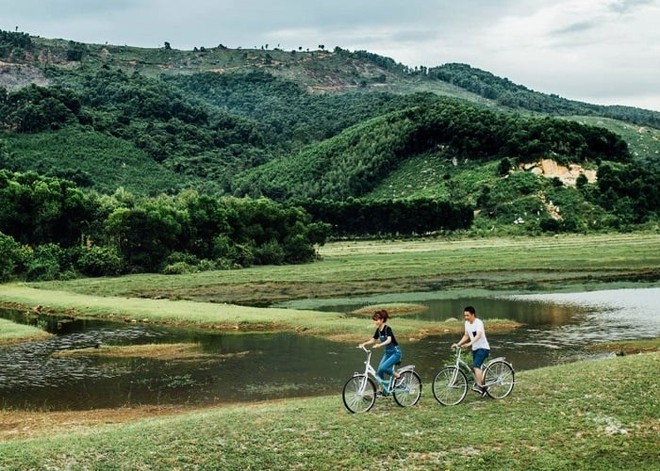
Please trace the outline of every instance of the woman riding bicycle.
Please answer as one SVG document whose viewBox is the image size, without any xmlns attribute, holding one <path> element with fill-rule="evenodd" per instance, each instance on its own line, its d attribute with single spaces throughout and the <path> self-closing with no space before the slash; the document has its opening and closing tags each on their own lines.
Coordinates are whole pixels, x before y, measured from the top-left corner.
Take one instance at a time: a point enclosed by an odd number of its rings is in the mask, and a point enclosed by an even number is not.
<svg viewBox="0 0 660 471">
<path fill-rule="evenodd" d="M 397 341 L 390 326 L 386 324 L 389 315 L 386 310 L 378 310 L 373 314 L 372 318 L 376 325 L 376 330 L 372 338 L 358 345 L 358 347 L 362 348 L 367 345 L 375 344 L 373 348 L 385 347 L 385 351 L 377 370 L 377 375 L 381 380 L 385 380 L 385 374 L 392 376 L 399 377 L 393 371 L 393 366 L 401 361 L 402 353 Z"/>
</svg>

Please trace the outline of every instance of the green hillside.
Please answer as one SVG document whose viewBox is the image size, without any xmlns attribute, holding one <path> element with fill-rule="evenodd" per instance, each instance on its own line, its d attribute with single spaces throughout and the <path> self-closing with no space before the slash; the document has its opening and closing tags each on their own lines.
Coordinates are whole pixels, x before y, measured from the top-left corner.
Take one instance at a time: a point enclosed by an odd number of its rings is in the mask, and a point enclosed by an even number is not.
<svg viewBox="0 0 660 471">
<path fill-rule="evenodd" d="M 660 163 L 660 113 L 636 108 L 587 104 L 541 93 L 462 63 L 412 68 L 367 51 L 327 50 L 282 50 L 264 45 L 257 49 L 230 49 L 220 45 L 200 45 L 191 51 L 174 50 L 166 42 L 162 48 L 88 44 L 0 31 L 0 58 L 3 62 L 0 87 L 0 168 L 70 179 L 81 188 L 112 194 L 120 186 L 138 195 L 174 194 L 190 188 L 207 195 L 264 196 L 280 202 L 302 204 L 317 217 L 328 216 L 333 200 L 365 205 L 360 211 L 400 200 L 456 204 L 463 221 L 466 208 L 474 209 L 476 227 L 507 227 L 517 230 L 596 230 L 651 223 L 657 219 Z M 543 166 L 557 165 L 561 173 L 544 173 Z M 332 209 L 335 218 L 350 216 L 335 205 Z"/>
<path fill-rule="evenodd" d="M 179 192 L 188 183 L 186 179 L 148 158 L 144 152 L 125 140 L 89 129 L 74 127 L 68 127 L 62 130 L 31 134 L 10 134 L 5 136 L 4 144 L 11 152 L 0 153 L 0 166 L 9 170 L 20 171 L 30 169 L 44 175 L 70 179 L 82 188 L 93 188 L 104 193 L 113 193 L 119 186 L 135 193 L 155 194 L 164 191 L 170 193 Z"/>
<path fill-rule="evenodd" d="M 597 160 L 628 162 L 631 158 L 625 142 L 615 134 L 604 129 L 552 118 L 536 118 L 500 113 L 457 100 L 445 99 L 394 112 L 363 122 L 320 144 L 306 148 L 302 152 L 273 160 L 238 177 L 237 192 L 259 191 L 274 199 L 302 198 L 306 197 L 336 199 L 366 195 L 383 179 L 408 159 L 422 153 L 442 154 L 446 160 L 486 163 L 496 159 L 511 158 L 518 164 L 530 162 L 549 156 L 564 163 Z"/>
</svg>

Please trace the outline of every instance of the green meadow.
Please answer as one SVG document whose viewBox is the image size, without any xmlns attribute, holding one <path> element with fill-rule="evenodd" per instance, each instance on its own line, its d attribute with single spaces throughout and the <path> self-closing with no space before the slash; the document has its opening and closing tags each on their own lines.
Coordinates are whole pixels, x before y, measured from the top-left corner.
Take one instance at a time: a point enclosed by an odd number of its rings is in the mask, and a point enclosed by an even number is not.
<svg viewBox="0 0 660 471">
<path fill-rule="evenodd" d="M 328 469 L 492 470 L 649 470 L 660 466 L 657 439 L 660 429 L 657 375 L 660 359 L 658 339 L 641 342 L 617 342 L 604 347 L 605 359 L 584 361 L 519 372 L 512 395 L 500 402 L 470 394 L 459 406 L 443 407 L 435 402 L 429 384 L 424 384 L 420 405 L 404 410 L 389 399 L 380 399 L 370 413 L 352 416 L 343 407 L 340 389 L 332 396 L 238 404 L 194 410 L 177 409 L 166 415 L 147 409 L 131 413 L 117 410 L 113 421 L 84 424 L 75 411 L 64 415 L 52 412 L 0 410 L 0 471 L 37 469 L 104 470 Z M 365 295 L 388 292 L 433 291 L 449 297 L 464 292 L 536 292 L 658 285 L 660 266 L 660 239 L 656 233 L 637 233 L 501 239 L 447 239 L 335 242 L 320 248 L 320 261 L 308 265 L 270 266 L 179 275 L 138 275 L 115 278 L 94 278 L 38 283 L 0 284 L 0 306 L 80 317 L 100 317 L 129 322 L 162 323 L 187 327 L 239 330 L 294 330 L 303 335 L 326 335 L 333 331 L 336 341 L 352 341 L 363 334 L 365 318 L 307 310 L 245 306 L 299 299 Z M 410 338 L 434 334 L 433 328 L 461 331 L 460 320 L 434 326 L 402 316 L 397 319 L 397 331 Z M 490 322 L 488 328 L 516 328 L 516 324 L 504 319 Z M 33 327 L 10 335 L 16 338 L 34 335 Z M 0 329 L 3 334 L 16 325 L 4 320 Z M 37 415 L 46 425 L 36 426 Z"/>
</svg>

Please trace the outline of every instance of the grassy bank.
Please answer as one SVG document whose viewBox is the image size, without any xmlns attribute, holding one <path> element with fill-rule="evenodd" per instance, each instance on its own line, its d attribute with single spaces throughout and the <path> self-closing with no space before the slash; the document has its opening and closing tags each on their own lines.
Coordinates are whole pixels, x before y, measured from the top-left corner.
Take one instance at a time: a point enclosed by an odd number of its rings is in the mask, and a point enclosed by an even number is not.
<svg viewBox="0 0 660 471">
<path fill-rule="evenodd" d="M 370 323 L 341 314 L 294 309 L 265 309 L 236 305 L 232 303 L 268 303 L 306 298 L 317 298 L 414 291 L 443 291 L 448 296 L 459 291 L 486 292 L 496 289 L 499 293 L 621 286 L 628 284 L 657 285 L 660 278 L 660 236 L 652 233 L 576 235 L 536 238 L 388 241 L 336 242 L 321 248 L 322 260 L 311 264 L 288 266 L 263 266 L 240 270 L 215 271 L 182 275 L 159 275 L 147 274 L 110 278 L 93 278 L 51 282 L 0 285 L 0 305 L 51 312 L 136 322 L 145 322 L 230 330 L 293 330 L 312 335 L 333 336 L 334 340 L 350 341 L 362 339 L 370 327 Z M 435 334 L 462 331 L 461 322 L 427 323 L 400 317 L 397 321 L 397 333 L 412 339 Z M 515 323 L 490 320 L 489 330 L 516 328 Z"/>
<path fill-rule="evenodd" d="M 200 469 L 377 469 L 528 470 L 641 470 L 656 469 L 660 463 L 657 442 L 660 425 L 657 376 L 649 373 L 660 368 L 660 353 L 655 352 L 564 365 L 519 373 L 512 396 L 499 402 L 470 395 L 462 405 L 446 408 L 435 403 L 427 384 L 419 407 L 401 409 L 389 399 L 380 399 L 372 411 L 360 416 L 348 414 L 343 408 L 339 390 L 335 396 L 233 406 L 88 429 L 81 429 L 25 440 L 11 440 L 0 443 L 1 470 L 49 469 Z"/>
<path fill-rule="evenodd" d="M 50 335 L 41 329 L 36 327 L 25 325 L 15 323 L 4 319 L 0 319 L 0 345 L 31 340 L 44 338 Z"/>
<path fill-rule="evenodd" d="M 239 270 L 216 271 L 182 275 L 159 275 L 147 274 L 101 279 L 87 279 L 29 284 L 40 289 L 65 291 L 98 296 L 113 296 L 181 299 L 208 302 L 260 305 L 295 299 L 349 296 L 382 293 L 463 289 L 516 290 L 554 290 L 568 286 L 576 286 L 578 290 L 590 285 L 617 282 L 658 282 L 660 278 L 660 235 L 653 233 L 574 235 L 481 239 L 432 239 L 405 241 L 385 241 L 335 242 L 320 248 L 321 260 L 310 264 L 287 266 L 262 266 Z"/>
<path fill-rule="evenodd" d="M 94 296 L 69 292 L 37 289 L 22 285 L 6 284 L 0 286 L 0 305 L 23 309 L 38 305 L 37 311 L 58 314 L 67 314 L 77 317 L 94 317 L 129 322 L 152 323 L 197 328 L 239 331 L 294 331 L 302 334 L 321 336 L 338 341 L 359 341 L 370 335 L 373 327 L 370 320 L 346 316 L 342 313 L 278 308 L 261 308 L 180 300 L 129 298 L 106 296 Z M 397 333 L 403 338 L 416 339 L 430 335 L 463 331 L 463 322 L 455 319 L 440 323 L 433 323 L 403 317 L 397 318 Z M 513 321 L 491 319 L 486 322 L 490 331 L 514 329 L 520 325 Z"/>
</svg>

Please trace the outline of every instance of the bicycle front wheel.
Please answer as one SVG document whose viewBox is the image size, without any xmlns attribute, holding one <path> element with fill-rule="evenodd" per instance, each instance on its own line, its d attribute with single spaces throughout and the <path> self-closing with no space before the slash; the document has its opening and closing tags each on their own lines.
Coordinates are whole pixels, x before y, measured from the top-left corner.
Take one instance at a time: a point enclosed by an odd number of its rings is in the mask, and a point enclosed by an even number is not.
<svg viewBox="0 0 660 471">
<path fill-rule="evenodd" d="M 466 396 L 468 389 L 468 381 L 466 375 L 459 369 L 453 366 L 441 369 L 434 378 L 432 385 L 433 394 L 436 400 L 441 404 L 447 406 L 459 404 Z"/>
<path fill-rule="evenodd" d="M 417 373 L 413 371 L 404 371 L 396 381 L 393 393 L 393 397 L 398 405 L 404 407 L 412 406 L 418 403 L 421 396 L 422 383 L 421 379 Z"/>
<path fill-rule="evenodd" d="M 361 413 L 369 411 L 374 405 L 376 398 L 376 387 L 373 381 L 365 375 L 360 375 L 350 378 L 344 385 L 342 396 L 345 407 L 352 413 Z"/>
<path fill-rule="evenodd" d="M 514 376 L 515 374 L 512 366 L 508 363 L 504 361 L 495 361 L 487 366 L 484 372 L 484 384 L 487 388 L 487 394 L 494 399 L 500 399 L 504 398 L 510 394 L 514 386 Z"/>
</svg>

